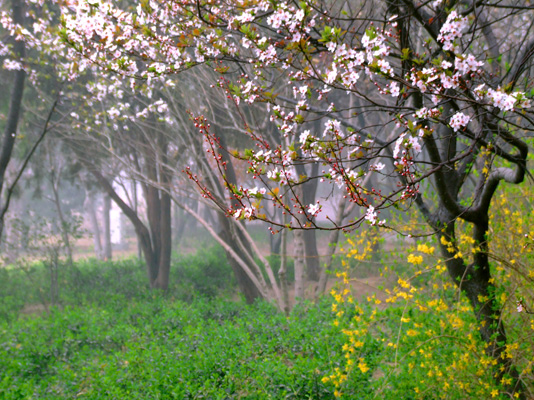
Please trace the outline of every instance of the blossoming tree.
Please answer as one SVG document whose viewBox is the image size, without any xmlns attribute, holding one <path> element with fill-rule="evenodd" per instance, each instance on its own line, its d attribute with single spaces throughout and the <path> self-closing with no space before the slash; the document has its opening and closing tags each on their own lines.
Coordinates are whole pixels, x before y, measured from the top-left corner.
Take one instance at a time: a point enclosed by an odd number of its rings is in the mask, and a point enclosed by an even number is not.
<svg viewBox="0 0 534 400">
<path fill-rule="evenodd" d="M 439 239 L 450 278 L 468 298 L 479 321 L 481 336 L 498 365 L 497 380 L 510 375 L 509 393 L 521 393 L 523 389 L 518 374 L 503 354 L 506 338 L 488 256 L 489 207 L 501 181 L 519 185 L 527 175 L 528 138 L 534 128 L 529 97 L 532 86 L 530 75 L 534 43 L 531 38 L 532 6 L 509 1 L 497 2 L 438 0 L 434 1 L 392 0 L 381 2 L 293 1 L 142 1 L 135 7 L 121 9 L 109 1 L 89 0 L 65 4 L 62 37 L 71 47 L 72 73 L 94 65 L 118 74 L 135 87 L 136 79 L 159 80 L 203 64 L 220 75 L 212 90 L 222 90 L 234 104 L 251 144 L 248 149 L 225 147 L 205 116 L 196 114 L 194 122 L 218 166 L 229 194 L 228 202 L 219 204 L 230 218 L 268 221 L 273 232 L 283 229 L 354 230 L 362 223 L 388 228 L 388 221 L 379 215 L 388 209 L 416 205 Z M 329 195 L 312 204 L 302 200 L 302 185 L 316 179 L 325 193 L 343 192 L 344 200 L 362 212 L 345 223 L 329 214 Z M 228 178 L 228 154 L 248 163 L 248 172 L 258 185 L 248 188 Z M 273 141 L 273 134 L 265 134 L 244 111 L 255 107 L 269 114 L 280 140 Z M 472 255 L 464 255 L 458 250 L 456 224 L 461 219 L 471 227 Z M 263 211 L 268 207 L 279 207 L 289 220 L 273 220 Z M 199 178 L 191 175 L 207 198 L 212 197 L 209 187 Z"/>
</svg>

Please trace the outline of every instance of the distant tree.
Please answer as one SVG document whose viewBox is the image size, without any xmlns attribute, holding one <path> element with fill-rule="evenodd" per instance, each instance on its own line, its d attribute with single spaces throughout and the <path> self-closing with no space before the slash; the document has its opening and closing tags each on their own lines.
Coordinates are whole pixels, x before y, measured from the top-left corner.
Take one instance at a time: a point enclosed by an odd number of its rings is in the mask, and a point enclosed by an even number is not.
<svg viewBox="0 0 534 400">
<path fill-rule="evenodd" d="M 54 12 L 45 6 L 22 0 L 11 0 L 0 5 L 0 58 L 2 62 L 1 79 L 7 81 L 5 88 L 10 95 L 2 97 L 1 110 L 7 110 L 7 115 L 0 118 L 5 121 L 0 150 L 0 239 L 4 230 L 5 218 L 17 186 L 37 149 L 51 129 L 51 124 L 61 96 L 61 87 L 58 70 L 62 66 L 54 64 L 62 51 L 62 43 L 52 40 L 55 36 Z M 21 142 L 20 150 L 15 146 L 19 138 Z M 24 103 L 24 93 L 30 98 Z"/>
</svg>

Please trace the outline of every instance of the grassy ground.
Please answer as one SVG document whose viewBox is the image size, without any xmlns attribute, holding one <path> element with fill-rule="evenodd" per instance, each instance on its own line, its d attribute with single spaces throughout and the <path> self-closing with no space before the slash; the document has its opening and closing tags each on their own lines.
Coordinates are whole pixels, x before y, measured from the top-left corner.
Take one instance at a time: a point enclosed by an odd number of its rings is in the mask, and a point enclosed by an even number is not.
<svg viewBox="0 0 534 400">
<path fill-rule="evenodd" d="M 212 249 L 201 256 L 191 255 L 176 261 L 173 266 L 173 284 L 168 293 L 162 294 L 147 289 L 142 265 L 132 260 L 110 263 L 83 262 L 62 271 L 58 305 L 47 302 L 47 269 L 36 264 L 25 272 L 13 269 L 2 271 L 1 290 L 2 309 L 0 327 L 0 398 L 5 399 L 244 399 L 333 399 L 334 386 L 321 381 L 322 377 L 338 366 L 343 339 L 333 324 L 328 299 L 316 305 L 304 304 L 296 308 L 287 317 L 265 302 L 249 305 L 228 299 L 233 283 L 220 278 L 228 273 L 219 249 Z"/>
<path fill-rule="evenodd" d="M 333 388 L 321 382 L 321 377 L 334 366 L 342 344 L 331 323 L 327 305 L 299 307 L 287 318 L 265 303 L 249 306 L 236 302 L 196 300 L 189 304 L 157 295 L 134 302 L 114 295 L 106 307 L 83 307 L 53 308 L 50 313 L 17 320 L 8 327 L 4 324 L 0 338 L 0 397 L 6 400 L 28 398 L 42 399 L 75 398 L 98 399 L 232 399 L 236 398 L 259 399 L 332 399 Z"/>
</svg>

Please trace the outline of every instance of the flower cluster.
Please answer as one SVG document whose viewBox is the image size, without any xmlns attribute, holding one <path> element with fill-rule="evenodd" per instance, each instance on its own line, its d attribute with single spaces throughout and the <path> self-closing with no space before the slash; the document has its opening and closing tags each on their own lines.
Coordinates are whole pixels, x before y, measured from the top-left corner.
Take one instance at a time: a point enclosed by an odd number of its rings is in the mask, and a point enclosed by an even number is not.
<svg viewBox="0 0 534 400">
<path fill-rule="evenodd" d="M 449 122 L 449 123 L 451 127 L 456 132 L 461 129 L 465 128 L 469 122 L 471 118 L 461 112 L 456 112 L 451 118 Z"/>
<path fill-rule="evenodd" d="M 449 14 L 445 23 L 441 28 L 440 33 L 437 40 L 443 43 L 443 49 L 451 51 L 456 52 L 457 46 L 454 40 L 461 38 L 463 34 L 463 31 L 467 28 L 468 24 L 467 17 L 463 17 L 459 16 L 457 12 L 454 10 L 449 13 Z"/>
<path fill-rule="evenodd" d="M 500 87 L 496 89 L 488 88 L 486 90 L 485 84 L 481 84 L 474 89 L 474 93 L 477 99 L 489 102 L 492 105 L 504 111 L 511 111 L 517 108 L 521 108 L 525 109 L 531 107 L 531 101 L 526 96 L 524 92 L 519 92 L 519 91 L 508 94 Z"/>
</svg>

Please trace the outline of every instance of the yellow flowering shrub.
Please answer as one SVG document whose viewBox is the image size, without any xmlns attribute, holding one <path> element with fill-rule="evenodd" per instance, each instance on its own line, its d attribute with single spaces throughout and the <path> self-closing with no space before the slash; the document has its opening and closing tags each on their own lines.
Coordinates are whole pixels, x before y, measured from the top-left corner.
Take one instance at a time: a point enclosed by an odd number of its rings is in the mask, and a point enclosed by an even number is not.
<svg viewBox="0 0 534 400">
<path fill-rule="evenodd" d="M 346 340 L 343 350 L 342 365 L 326 378 L 335 384 L 337 398 L 386 398 L 443 399 L 467 398 L 474 399 L 510 399 L 504 387 L 511 383 L 511 377 L 505 374 L 498 383 L 495 379 L 497 360 L 486 353 L 487 346 L 478 333 L 479 326 L 470 303 L 449 278 L 444 258 L 435 248 L 440 245 L 431 237 L 398 241 L 396 249 L 381 253 L 384 287 L 377 290 L 377 294 L 362 297 L 352 291 L 350 259 L 364 260 L 369 254 L 364 233 L 358 233 L 357 239 L 351 238 L 343 248 L 345 269 L 339 273 L 339 285 L 333 292 L 336 317 L 335 323 Z M 507 187 L 491 210 L 490 229 L 488 233 L 493 281 L 508 339 L 503 356 L 513 363 L 527 390 L 534 390 L 534 313 L 534 250 L 534 191 L 532 187 Z M 441 243 L 447 250 L 446 257 L 470 259 L 477 249 L 467 226 L 457 221 L 456 243 L 451 243 L 442 237 Z M 353 378 L 365 379 L 366 387 L 372 388 L 368 395 L 355 391 Z M 415 238 L 418 220 L 406 224 Z M 490 299 L 478 298 L 482 303 Z M 371 355 L 369 348 L 376 349 Z"/>
</svg>

